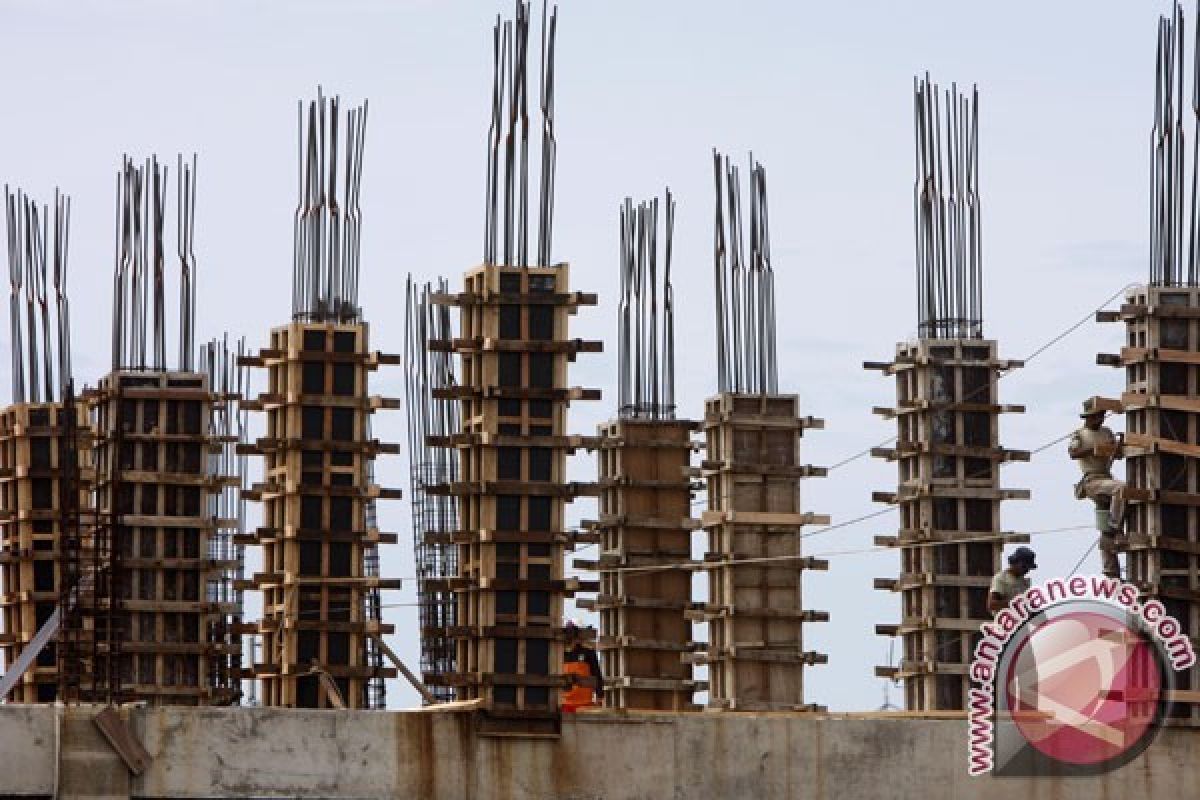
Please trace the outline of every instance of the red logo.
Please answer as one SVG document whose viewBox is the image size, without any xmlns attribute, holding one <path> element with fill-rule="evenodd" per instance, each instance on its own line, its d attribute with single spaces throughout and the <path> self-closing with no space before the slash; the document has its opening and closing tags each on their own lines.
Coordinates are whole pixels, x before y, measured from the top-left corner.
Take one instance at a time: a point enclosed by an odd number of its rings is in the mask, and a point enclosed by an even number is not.
<svg viewBox="0 0 1200 800">
<path fill-rule="evenodd" d="M 1018 730 L 1033 749 L 1057 762 L 1082 766 L 1104 764 L 1131 752 L 1155 733 L 1155 719 L 1165 692 L 1158 654 L 1146 637 L 1112 615 L 1080 610 L 1061 614 L 1032 629 L 1017 645 L 1004 676 L 1002 693 Z"/>
</svg>

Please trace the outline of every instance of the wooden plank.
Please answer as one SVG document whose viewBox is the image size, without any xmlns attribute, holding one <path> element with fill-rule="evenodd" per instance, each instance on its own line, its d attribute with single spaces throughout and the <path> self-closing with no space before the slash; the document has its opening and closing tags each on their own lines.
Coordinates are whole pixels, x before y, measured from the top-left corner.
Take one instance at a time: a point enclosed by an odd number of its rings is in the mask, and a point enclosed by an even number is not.
<svg viewBox="0 0 1200 800">
<path fill-rule="evenodd" d="M 734 607 L 728 606 L 715 606 L 711 604 L 703 604 L 700 609 L 693 612 L 696 618 L 707 620 L 717 619 L 725 617 L 756 617 L 774 619 L 788 619 L 806 622 L 826 622 L 831 618 L 828 612 L 822 611 L 760 607 L 756 608 L 743 605 Z"/>
<path fill-rule="evenodd" d="M 1194 458 L 1200 458 L 1200 445 L 1191 444 L 1135 432 L 1125 432 L 1124 441 L 1126 446 L 1144 449 L 1150 452 L 1162 452 Z"/>
<path fill-rule="evenodd" d="M 1178 538 L 1161 535 L 1140 535 L 1135 534 L 1125 537 L 1117 537 L 1118 546 L 1122 546 L 1128 549 L 1137 550 L 1161 550 L 1185 553 L 1193 555 L 1200 555 L 1200 543 Z"/>
<path fill-rule="evenodd" d="M 1195 365 L 1200 364 L 1200 352 L 1163 348 L 1122 347 L 1120 353 L 1122 364 L 1136 364 L 1151 361 L 1170 363 L 1178 363 Z"/>
<path fill-rule="evenodd" d="M 490 398 L 541 399 L 565 401 L 578 400 L 602 400 L 602 390 L 582 387 L 556 388 L 512 387 L 458 385 L 456 386 L 432 389 L 431 396 L 437 399 Z"/>
<path fill-rule="evenodd" d="M 714 658 L 736 658 L 743 661 L 750 661 L 810 665 L 826 663 L 828 659 L 827 655 L 811 651 L 805 652 L 789 652 L 778 649 L 771 649 L 752 645 L 739 644 L 722 648 L 710 648 L 707 655 L 710 665 Z"/>
<path fill-rule="evenodd" d="M 1125 410 L 1136 410 L 1152 408 L 1157 408 L 1194 413 L 1200 413 L 1200 398 L 1188 395 L 1130 392 L 1123 392 L 1121 399 L 1121 404 Z"/>
<path fill-rule="evenodd" d="M 481 292 L 465 292 L 457 293 L 437 292 L 431 294 L 431 301 L 436 305 L 479 306 L 520 305 L 524 306 L 559 305 L 565 306 L 594 305 L 598 304 L 598 295 L 594 293 L 575 292 L 571 293 L 553 293 L 529 292 L 525 293 L 501 292 L 488 289 Z"/>
<path fill-rule="evenodd" d="M 759 475 L 786 476 L 795 478 L 824 477 L 827 472 L 826 468 L 807 465 L 785 465 L 742 463 L 731 461 L 703 460 L 695 477 L 705 477 L 724 472 Z"/>
<path fill-rule="evenodd" d="M 394 665 L 411 685 L 422 697 L 425 702 L 431 704 L 436 704 L 436 698 L 386 643 L 382 636 L 375 636 L 376 645 L 380 650 Z"/>
<path fill-rule="evenodd" d="M 1119 311 L 1122 318 L 1128 321 L 1152 316 L 1169 319 L 1200 319 L 1200 307 L 1191 307 L 1187 306 L 1137 303 L 1127 303 L 1121 305 Z"/>
<path fill-rule="evenodd" d="M 958 485 L 938 485 L 927 483 L 901 483 L 897 500 L 906 500 L 924 496 L 950 498 L 995 500 L 1012 499 L 1030 499 L 1032 493 L 1027 489 L 1005 489 L 1001 488 L 969 487 Z"/>
<path fill-rule="evenodd" d="M 484 707 L 484 698 L 475 698 L 469 700 L 442 702 L 436 702 L 430 701 L 429 704 L 416 709 L 410 710 L 425 713 L 456 713 L 471 712 L 479 710 Z"/>
<path fill-rule="evenodd" d="M 1092 408 L 1114 413 L 1123 413 L 1125 409 L 1122 399 L 1110 398 L 1096 395 L 1089 398 L 1086 402 L 1090 404 Z"/>
<path fill-rule="evenodd" d="M 935 546 L 939 544 L 967 541 L 980 542 L 1027 543 L 1030 539 L 1030 534 L 1008 531 L 990 532 L 963 530 L 949 530 L 913 529 L 901 528 L 898 532 L 897 544 L 902 546 L 919 547 Z"/>
<path fill-rule="evenodd" d="M 595 529 L 611 529 L 620 527 L 664 529 L 669 530 L 686 529 L 690 530 L 701 527 L 704 521 L 688 517 L 681 517 L 659 516 L 652 514 L 602 514 L 594 524 Z"/>
<path fill-rule="evenodd" d="M 116 708 L 108 706 L 92 718 L 93 723 L 116 752 L 132 775 L 139 776 L 148 768 L 152 760 L 150 755 L 122 718 Z"/>
<path fill-rule="evenodd" d="M 528 352 L 535 353 L 549 353 L 573 355 L 577 353 L 603 353 L 603 341 L 578 339 L 564 340 L 545 340 L 499 339 L 488 337 L 473 337 L 475 338 L 435 339 L 427 340 L 430 352 L 450 352 L 461 354 Z"/>
<path fill-rule="evenodd" d="M 338 686 L 328 672 L 320 668 L 314 660 L 312 672 L 316 674 L 320 685 L 331 706 L 336 709 L 344 710 L 346 706 L 345 700 Z"/>
<path fill-rule="evenodd" d="M 1003 413 L 1024 413 L 1026 409 L 1025 405 L 1013 404 L 1000 404 L 947 401 L 939 401 L 921 400 L 908 403 L 895 408 L 873 407 L 872 412 L 890 419 L 897 417 L 926 412 L 952 412 L 996 414 Z"/>
<path fill-rule="evenodd" d="M 831 516 L 811 513 L 740 511 L 704 511 L 701 518 L 704 526 L 727 523 L 737 525 L 786 526 L 827 525 L 831 524 Z"/>
</svg>

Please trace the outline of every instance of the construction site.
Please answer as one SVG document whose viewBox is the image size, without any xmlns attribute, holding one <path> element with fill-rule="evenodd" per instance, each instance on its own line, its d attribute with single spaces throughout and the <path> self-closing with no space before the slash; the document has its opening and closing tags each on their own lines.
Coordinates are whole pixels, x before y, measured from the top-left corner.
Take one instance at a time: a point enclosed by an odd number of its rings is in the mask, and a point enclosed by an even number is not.
<svg viewBox="0 0 1200 800">
<path fill-rule="evenodd" d="M 863 45 L 907 30 L 906 45 L 863 67 L 849 42 L 826 50 L 835 15 L 803 23 L 785 5 L 687 29 L 722 54 L 674 41 L 689 10 L 516 2 L 474 11 L 354 6 L 323 35 L 334 53 L 314 54 L 320 16 L 246 13 L 244 34 L 224 30 L 237 11 L 146 21 L 130 8 L 84 19 L 143 50 L 52 75 L 36 88 L 16 80 L 9 109 L 26 120 L 4 134 L 10 386 L 0 409 L 0 755 L 0 796 L 40 798 L 914 798 L 1195 797 L 1200 778 L 1200 294 L 1200 8 L 1125 9 L 1086 23 L 1094 60 L 1124 42 L 1105 74 L 1122 119 L 1079 140 L 1034 138 L 1022 114 L 1063 102 L 1048 74 L 1069 69 L 1020 18 L 1039 7 L 979 12 L 996 37 L 1028 35 L 1029 65 L 916 34 L 923 12 L 878 8 Z M 1104 574 L 1175 626 L 1100 628 L 1095 645 L 1121 640 L 1122 669 L 1052 674 L 1034 616 L 996 677 L 977 670 L 985 634 L 1039 584 Z M 787 63 L 797 36 L 805 76 L 825 59 L 883 103 L 869 106 L 813 77 L 785 90 L 744 80 Z M 990 711 L 991 775 L 974 771 L 980 689 L 1012 704 Z M 107 84 L 135 67 L 149 77 L 135 110 L 118 111 Z M 93 133 L 41 113 L 73 91 L 80 116 L 105 103 Z M 1055 678 L 1100 686 L 1078 707 L 1049 700 Z M 1105 200 L 1092 149 L 1105 149 L 1119 200 Z M 203 41 L 219 29 L 229 56 L 213 63 Z M 1046 683 L 1030 701 L 1025 684 L 1033 657 Z M 0 52 L 37 46 L 6 33 Z M 30 9 L 14 18 L 19 27 L 48 21 Z"/>
</svg>

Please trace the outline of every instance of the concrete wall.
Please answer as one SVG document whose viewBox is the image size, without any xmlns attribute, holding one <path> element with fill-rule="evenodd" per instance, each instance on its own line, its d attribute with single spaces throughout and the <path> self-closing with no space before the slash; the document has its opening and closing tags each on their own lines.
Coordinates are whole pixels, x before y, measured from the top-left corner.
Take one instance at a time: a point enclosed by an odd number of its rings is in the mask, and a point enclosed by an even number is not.
<svg viewBox="0 0 1200 800">
<path fill-rule="evenodd" d="M 965 773 L 964 720 L 742 714 L 636 715 L 587 714 L 565 719 L 561 740 L 478 738 L 470 713 L 300 711 L 268 709 L 133 709 L 130 724 L 155 759 L 146 774 L 128 780 L 102 740 L 88 734 L 87 709 L 0 705 L 1 795 L 54 795 L 57 780 L 62 796 L 146 797 L 497 798 L 516 800 L 551 798 L 630 800 L 646 798 L 800 798 L 821 800 L 970 798 L 974 800 L 1100 800 L 1104 798 L 1190 798 L 1200 789 L 1200 731 L 1166 730 L 1144 755 L 1116 773 L 1088 779 L 971 779 Z M 56 730 L 61 744 L 61 758 L 56 757 Z"/>
</svg>

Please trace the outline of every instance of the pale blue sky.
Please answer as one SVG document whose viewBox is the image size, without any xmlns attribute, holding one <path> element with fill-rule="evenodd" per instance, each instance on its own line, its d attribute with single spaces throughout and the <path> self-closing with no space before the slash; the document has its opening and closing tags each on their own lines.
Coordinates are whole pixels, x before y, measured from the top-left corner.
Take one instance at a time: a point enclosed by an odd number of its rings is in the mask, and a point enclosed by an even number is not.
<svg viewBox="0 0 1200 800">
<path fill-rule="evenodd" d="M 826 465 L 891 436 L 892 426 L 869 412 L 893 401 L 892 383 L 860 368 L 863 360 L 883 360 L 914 331 L 911 90 L 914 73 L 980 86 L 986 332 L 1009 358 L 1025 356 L 1126 284 L 1146 278 L 1148 148 L 1156 19 L 1166 2 L 871 0 L 853 3 L 569 0 L 560 4 L 558 82 L 558 187 L 554 257 L 571 262 L 576 289 L 600 292 L 601 307 L 581 311 L 575 335 L 614 341 L 618 202 L 672 187 L 677 199 L 678 392 L 683 413 L 695 416 L 714 387 L 711 288 L 712 146 L 738 157 L 751 148 L 768 170 L 780 324 L 781 390 L 799 392 L 805 413 L 826 418 L 827 429 L 804 439 L 805 461 Z M 4 54 L 0 179 L 47 199 L 58 184 L 73 196 L 72 285 L 76 380 L 94 383 L 107 366 L 114 176 L 122 155 L 199 153 L 199 338 L 229 330 L 262 347 L 270 327 L 288 320 L 297 99 L 311 97 L 318 83 L 347 101 L 371 100 L 363 190 L 363 302 L 377 349 L 401 350 L 404 276 L 457 276 L 479 261 L 493 16 L 511 4 L 486 2 L 145 2 L 0 3 L 0 53 Z M 830 654 L 830 665 L 810 670 L 808 699 L 842 710 L 878 707 L 884 686 L 872 673 L 888 651 L 873 625 L 898 619 L 896 598 L 871 589 L 872 578 L 896 574 L 896 552 L 831 556 L 831 571 L 806 577 L 806 605 L 832 612 L 831 623 L 811 626 L 811 645 Z M 1120 373 L 1094 366 L 1094 354 L 1119 347 L 1118 328 L 1090 323 L 1002 384 L 1002 401 L 1029 405 L 1029 414 L 1004 419 L 1001 438 L 1010 446 L 1033 449 L 1071 428 L 1082 396 L 1119 391 Z M 1038 530 L 1090 522 L 1090 510 L 1070 496 L 1075 468 L 1057 446 L 1025 465 L 1006 467 L 1004 485 L 1033 489 L 1033 500 L 1005 505 L 1005 529 Z M 844 520 L 876 510 L 869 493 L 895 486 L 893 466 L 864 458 L 802 488 L 805 508 Z M 605 388 L 605 401 L 573 407 L 571 428 L 587 433 L 614 411 L 615 356 L 580 356 L 571 383 Z M 382 504 L 381 528 L 400 532 L 402 544 L 383 554 L 385 574 L 412 576 L 409 509 L 406 500 Z M 811 553 L 867 548 L 875 535 L 895 532 L 894 518 L 885 517 L 810 540 Z M 1069 570 L 1089 543 L 1085 533 L 1037 537 L 1042 571 Z M 392 608 L 397 651 L 416 664 L 415 611 Z M 382 484 L 408 488 L 405 458 L 383 457 L 378 471 Z M 403 441 L 404 414 L 377 414 L 377 435 Z M 382 373 L 372 391 L 399 397 L 402 377 L 396 368 Z M 389 689 L 392 706 L 413 703 L 414 693 L 397 681 Z M 572 465 L 581 478 L 595 471 L 590 455 Z M 387 601 L 412 600 L 412 583 Z M 592 516 L 593 505 L 579 502 L 574 517 Z"/>
</svg>

